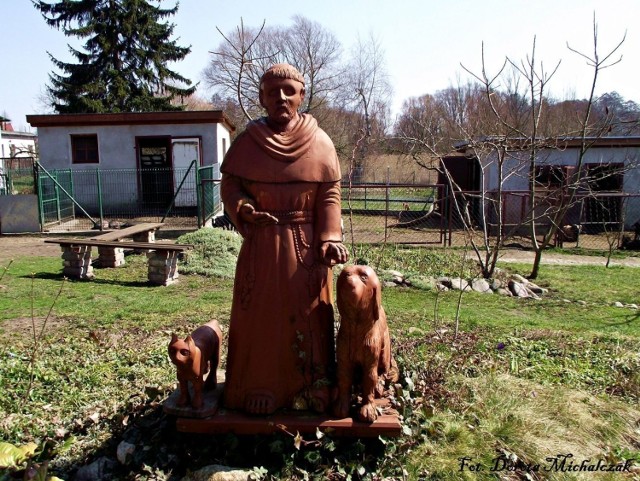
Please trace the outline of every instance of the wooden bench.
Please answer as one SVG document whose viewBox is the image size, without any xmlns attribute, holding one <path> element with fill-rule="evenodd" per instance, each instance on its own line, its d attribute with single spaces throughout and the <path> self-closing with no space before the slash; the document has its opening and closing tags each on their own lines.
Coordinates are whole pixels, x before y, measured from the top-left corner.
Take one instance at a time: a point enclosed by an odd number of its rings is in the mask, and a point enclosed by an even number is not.
<svg viewBox="0 0 640 481">
<path fill-rule="evenodd" d="M 123 241 L 131 237 L 134 242 L 152 243 L 155 242 L 155 231 L 165 224 L 162 223 L 140 223 L 121 229 L 114 230 L 97 236 L 91 237 L 91 239 L 107 241 Z M 124 250 L 119 247 L 110 247 L 98 246 L 98 259 L 102 267 L 117 267 L 125 264 Z"/>
<path fill-rule="evenodd" d="M 107 241 L 100 239 L 80 239 L 58 238 L 56 239 L 46 239 L 45 242 L 58 244 L 62 247 L 63 273 L 66 277 L 78 279 L 94 279 L 91 255 L 91 247 L 126 249 L 138 249 L 147 251 L 148 265 L 148 282 L 155 285 L 168 285 L 174 282 L 178 277 L 178 253 L 194 248 L 192 244 L 178 244 L 147 242 L 131 242 Z"/>
</svg>

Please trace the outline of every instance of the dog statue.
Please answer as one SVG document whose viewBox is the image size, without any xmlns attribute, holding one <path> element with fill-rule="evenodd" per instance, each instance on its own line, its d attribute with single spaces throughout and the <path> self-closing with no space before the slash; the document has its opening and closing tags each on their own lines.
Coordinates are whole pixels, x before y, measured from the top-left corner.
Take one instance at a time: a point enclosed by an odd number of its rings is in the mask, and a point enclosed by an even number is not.
<svg viewBox="0 0 640 481">
<path fill-rule="evenodd" d="M 215 319 L 197 328 L 184 340 L 179 339 L 174 333 L 168 346 L 169 356 L 172 362 L 177 368 L 177 378 L 179 383 L 180 395 L 177 402 L 177 406 L 186 406 L 190 404 L 192 408 L 197 409 L 201 408 L 203 404 L 203 391 L 216 388 L 217 382 L 216 373 L 220 357 L 222 335 L 220 327 Z M 193 398 L 190 399 L 188 383 L 190 380 L 193 388 Z M 205 381 L 204 376 L 209 373 Z"/>
<path fill-rule="evenodd" d="M 359 409 L 358 418 L 363 421 L 370 422 L 376 421 L 378 415 L 374 401 L 375 397 L 380 397 L 384 390 L 383 384 L 385 379 L 397 380 L 397 369 L 391 355 L 390 337 L 385 312 L 381 304 L 381 284 L 375 272 L 369 266 L 353 265 L 344 268 L 337 281 L 337 304 L 341 319 L 337 340 L 337 398 L 334 404 L 333 414 L 341 419 L 348 416 L 353 385 L 361 384 L 363 405 Z"/>
</svg>

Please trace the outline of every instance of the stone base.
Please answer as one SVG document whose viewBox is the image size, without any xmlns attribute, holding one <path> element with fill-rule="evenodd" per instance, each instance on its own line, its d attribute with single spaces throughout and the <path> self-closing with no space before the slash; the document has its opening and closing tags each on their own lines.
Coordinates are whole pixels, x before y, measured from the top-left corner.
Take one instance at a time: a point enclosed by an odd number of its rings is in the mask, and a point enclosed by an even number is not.
<svg viewBox="0 0 640 481">
<path fill-rule="evenodd" d="M 216 389 L 203 392 L 203 406 L 199 409 L 195 409 L 190 406 L 178 406 L 177 402 L 180 395 L 180 388 L 178 388 L 168 397 L 163 406 L 164 412 L 168 414 L 180 417 L 201 419 L 215 415 L 218 410 L 224 383 L 218 383 Z M 193 392 L 191 384 L 189 384 L 189 390 L 192 397 Z"/>
<path fill-rule="evenodd" d="M 205 398 L 205 406 L 196 412 L 186 407 L 185 414 L 179 413 L 174 406 L 179 394 L 179 389 L 170 396 L 164 405 L 165 412 L 178 416 L 176 423 L 177 430 L 181 432 L 207 434 L 216 434 L 233 433 L 239 435 L 252 435 L 256 434 L 267 435 L 280 432 L 284 429 L 290 433 L 315 434 L 317 429 L 329 433 L 333 436 L 348 437 L 360 437 L 397 436 L 401 435 L 402 429 L 398 413 L 394 410 L 390 409 L 388 400 L 384 399 L 376 400 L 377 404 L 382 408 L 384 413 L 373 423 L 368 423 L 357 421 L 351 418 L 337 419 L 327 415 L 321 415 L 306 411 L 283 411 L 267 416 L 255 416 L 236 411 L 228 410 L 219 406 L 224 383 L 220 382 L 217 389 L 209 392 Z M 215 414 L 203 417 L 200 412 L 207 409 L 213 409 Z M 212 394 L 217 396 L 214 400 L 210 399 Z"/>
</svg>

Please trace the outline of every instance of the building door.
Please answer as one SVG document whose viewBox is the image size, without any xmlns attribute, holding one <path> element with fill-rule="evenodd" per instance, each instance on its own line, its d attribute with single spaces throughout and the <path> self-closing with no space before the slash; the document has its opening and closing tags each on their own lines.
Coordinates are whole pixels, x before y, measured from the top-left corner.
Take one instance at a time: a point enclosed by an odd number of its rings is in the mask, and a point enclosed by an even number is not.
<svg viewBox="0 0 640 481">
<path fill-rule="evenodd" d="M 624 163 L 606 163 L 602 164 L 586 164 L 586 172 L 590 194 L 586 199 L 584 207 L 584 222 L 587 233 L 596 233 L 604 231 L 613 231 L 619 229 L 622 218 L 622 199 L 618 194 L 623 190 L 624 173 Z"/>
<path fill-rule="evenodd" d="M 140 168 L 140 182 L 142 193 L 143 206 L 160 210 L 168 207 L 173 197 L 173 181 L 171 159 L 171 137 L 136 137 L 138 155 Z"/>
<path fill-rule="evenodd" d="M 196 138 L 187 138 L 183 139 L 172 139 L 173 173 L 174 195 L 176 195 L 174 205 L 177 207 L 184 207 L 189 206 L 194 207 L 197 205 L 196 182 L 196 172 L 200 164 L 200 140 Z M 194 160 L 195 164 L 189 171 L 189 169 Z"/>
<path fill-rule="evenodd" d="M 442 159 L 443 167 L 447 169 L 452 181 L 456 184 L 461 191 L 467 193 L 468 208 L 473 219 L 480 219 L 480 213 L 481 205 L 477 194 L 481 188 L 481 184 L 480 165 L 476 157 L 468 157 L 464 155 L 452 155 Z M 449 218 L 455 222 L 459 222 L 458 214 L 458 210 L 454 208 L 452 200 L 454 195 L 461 195 L 450 191 L 449 181 L 447 176 L 444 172 L 440 171 L 438 175 L 438 184 L 447 188 L 441 187 L 438 197 L 443 199 L 442 212 Z"/>
</svg>

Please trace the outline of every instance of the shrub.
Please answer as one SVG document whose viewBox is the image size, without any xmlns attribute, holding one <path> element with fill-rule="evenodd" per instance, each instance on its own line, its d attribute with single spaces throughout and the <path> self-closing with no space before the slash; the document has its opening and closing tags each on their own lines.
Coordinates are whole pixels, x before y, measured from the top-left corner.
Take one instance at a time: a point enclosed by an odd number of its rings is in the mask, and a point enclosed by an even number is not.
<svg viewBox="0 0 640 481">
<path fill-rule="evenodd" d="M 194 244 L 194 250 L 185 252 L 185 256 L 179 267 L 180 273 L 195 274 L 225 278 L 233 278 L 237 259 L 242 242 L 242 238 L 236 232 L 217 228 L 202 228 L 197 231 L 186 234 L 177 239 L 178 243 Z"/>
</svg>

